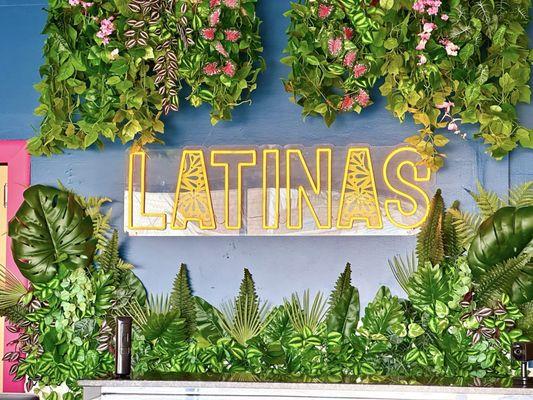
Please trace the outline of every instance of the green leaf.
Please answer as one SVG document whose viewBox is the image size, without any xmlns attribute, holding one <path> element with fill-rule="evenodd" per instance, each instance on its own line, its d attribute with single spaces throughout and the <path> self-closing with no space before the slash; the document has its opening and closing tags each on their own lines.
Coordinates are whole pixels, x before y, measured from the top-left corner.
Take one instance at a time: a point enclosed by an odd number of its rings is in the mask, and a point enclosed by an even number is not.
<svg viewBox="0 0 533 400">
<path fill-rule="evenodd" d="M 355 331 L 359 318 L 360 305 L 359 298 L 359 293 L 356 287 L 350 286 L 348 290 L 344 290 L 333 308 L 329 310 L 326 322 L 328 331 L 333 332 L 338 332 L 347 337 Z"/>
<path fill-rule="evenodd" d="M 9 225 L 9 235 L 12 240 L 12 247 L 14 259 L 22 274 L 33 283 L 42 283 L 50 281 L 56 274 L 60 265 L 70 269 L 84 268 L 92 262 L 96 246 L 96 240 L 93 236 L 93 222 L 71 193 L 40 185 L 36 185 L 27 189 L 24 193 L 24 201 Z"/>
</svg>

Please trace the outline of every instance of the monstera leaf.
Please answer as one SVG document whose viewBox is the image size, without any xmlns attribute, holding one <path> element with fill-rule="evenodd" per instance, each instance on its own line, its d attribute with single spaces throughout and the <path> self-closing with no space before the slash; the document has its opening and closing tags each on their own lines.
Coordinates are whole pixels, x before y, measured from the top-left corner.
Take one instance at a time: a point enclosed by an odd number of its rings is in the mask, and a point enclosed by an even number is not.
<svg viewBox="0 0 533 400">
<path fill-rule="evenodd" d="M 388 334 L 396 329 L 398 325 L 405 323 L 405 317 L 402 305 L 396 296 L 392 296 L 390 290 L 383 285 L 378 291 L 373 301 L 366 307 L 364 315 L 362 319 L 364 329 L 361 329 L 365 335 L 375 338 L 384 338 Z"/>
<path fill-rule="evenodd" d="M 93 227 L 91 218 L 85 214 L 84 210 L 71 193 L 45 186 L 37 185 L 29 188 L 24 192 L 24 201 L 9 225 L 9 235 L 12 239 L 12 248 L 14 259 L 22 274 L 30 281 L 36 283 L 44 283 L 50 281 L 56 273 L 60 264 L 70 269 L 85 267 L 91 263 L 95 251 L 96 241 L 93 237 Z"/>
<path fill-rule="evenodd" d="M 511 207 L 503 207 L 498 210 L 481 224 L 475 237 L 470 246 L 468 254 L 468 263 L 472 270 L 474 278 L 478 278 L 485 274 L 489 268 L 508 259 L 515 257 L 533 240 L 533 206 L 519 208 Z"/>
</svg>

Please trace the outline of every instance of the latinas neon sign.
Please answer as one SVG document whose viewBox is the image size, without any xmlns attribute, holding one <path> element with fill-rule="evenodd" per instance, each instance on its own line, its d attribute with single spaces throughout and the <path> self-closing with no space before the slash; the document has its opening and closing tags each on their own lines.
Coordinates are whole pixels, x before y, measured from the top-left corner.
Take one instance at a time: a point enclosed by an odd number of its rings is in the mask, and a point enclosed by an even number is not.
<svg viewBox="0 0 533 400">
<path fill-rule="evenodd" d="M 324 146 L 311 147 L 291 146 L 270 146 L 231 148 L 189 148 L 172 150 L 128 153 L 128 167 L 127 186 L 125 192 L 125 230 L 132 235 L 168 235 L 183 236 L 216 235 L 411 235 L 426 219 L 434 181 L 430 169 L 419 163 L 420 158 L 412 147 L 373 147 L 362 145 L 344 147 Z"/>
</svg>

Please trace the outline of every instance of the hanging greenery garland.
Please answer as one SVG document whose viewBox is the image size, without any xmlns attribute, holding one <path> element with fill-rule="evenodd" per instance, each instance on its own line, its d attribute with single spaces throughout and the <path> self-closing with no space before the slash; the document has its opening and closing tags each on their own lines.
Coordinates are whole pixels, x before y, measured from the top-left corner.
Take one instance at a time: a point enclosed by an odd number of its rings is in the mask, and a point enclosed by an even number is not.
<svg viewBox="0 0 533 400">
<path fill-rule="evenodd" d="M 303 115 L 321 114 L 329 125 L 337 113 L 345 111 L 360 111 L 361 103 L 349 100 L 356 85 L 369 90 L 378 78 L 385 79 L 380 88 L 381 94 L 387 98 L 387 108 L 402 122 L 407 114 L 411 114 L 415 122 L 423 126 L 418 134 L 406 140 L 418 149 L 426 164 L 435 169 L 442 167 L 445 156 L 441 149 L 450 140 L 438 130 L 451 132 L 466 138 L 461 126 L 467 123 L 479 123 L 479 131 L 473 136 L 483 140 L 492 156 L 499 159 L 518 146 L 533 148 L 533 130 L 519 125 L 516 108 L 518 103 L 529 103 L 531 95 L 529 82 L 532 53 L 529 47 L 526 29 L 530 4 L 527 0 L 493 2 L 484 0 L 472 2 L 429 0 L 334 1 L 298 0 L 287 14 L 290 18 L 288 57 L 282 60 L 293 67 L 285 87 L 303 107 Z M 346 68 L 343 57 L 352 49 L 367 67 L 365 73 L 357 77 L 339 69 L 339 74 L 334 78 L 331 69 L 341 64 Z M 337 43 L 339 27 L 348 23 L 348 28 L 356 31 L 351 39 L 343 38 Z M 325 40 L 337 44 L 329 48 L 324 46 Z"/>
<path fill-rule="evenodd" d="M 255 13 L 255 0 L 103 0 L 92 2 L 80 0 L 50 0 L 48 9 L 49 17 L 44 33 L 48 35 L 44 49 L 45 62 L 40 71 L 43 80 L 35 86 L 41 94 L 37 114 L 43 116 L 39 135 L 29 141 L 28 149 L 36 155 L 57 153 L 66 148 L 86 148 L 96 143 L 101 146 L 103 137 L 113 141 L 119 138 L 123 143 L 135 140 L 139 146 L 158 140 L 155 133 L 165 130 L 160 116 L 179 109 L 180 90 L 185 84 L 192 89 L 186 98 L 195 108 L 206 102 L 212 106 L 211 123 L 231 119 L 231 109 L 244 102 L 249 102 L 250 93 L 256 88 L 257 75 L 266 68 L 260 55 L 262 50 L 258 29 L 260 22 Z"/>
<path fill-rule="evenodd" d="M 282 62 L 293 67 L 292 71 L 285 83 L 285 89 L 293 95 L 293 101 L 302 106 L 304 115 L 322 115 L 328 127 L 335 119 L 338 112 L 360 111 L 371 104 L 370 91 L 380 76 L 381 59 L 384 55 L 383 40 L 385 31 L 379 29 L 384 14 L 382 9 L 356 0 L 344 0 L 331 3 L 301 0 L 291 4 L 291 10 L 285 14 L 292 20 L 288 32 L 289 39 L 287 50 L 289 56 L 283 58 Z M 379 44 L 374 40 L 375 36 L 383 36 Z"/>
</svg>

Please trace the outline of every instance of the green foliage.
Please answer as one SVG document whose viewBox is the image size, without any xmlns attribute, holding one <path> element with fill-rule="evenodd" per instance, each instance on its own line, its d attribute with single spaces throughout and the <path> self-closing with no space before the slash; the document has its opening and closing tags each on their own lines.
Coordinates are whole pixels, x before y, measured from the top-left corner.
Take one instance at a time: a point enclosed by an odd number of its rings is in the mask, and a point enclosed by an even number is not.
<svg viewBox="0 0 533 400">
<path fill-rule="evenodd" d="M 301 0 L 291 2 L 291 9 L 285 13 L 291 22 L 287 32 L 288 44 L 285 52 L 289 54 L 280 61 L 292 67 L 291 72 L 284 85 L 287 92 L 291 93 L 291 100 L 301 106 L 303 116 L 320 115 L 328 126 L 332 124 L 339 112 L 361 112 L 363 108 L 371 104 L 369 93 L 379 77 L 381 58 L 385 52 L 383 32 L 374 28 L 383 16 L 380 6 L 365 7 L 363 3 L 347 0 L 338 5 Z M 321 18 L 321 13 L 327 14 L 326 18 Z"/>
<path fill-rule="evenodd" d="M 413 2 L 393 1 L 364 1 L 344 0 L 333 2 L 300 0 L 291 3 L 291 10 L 285 14 L 289 19 L 287 55 L 281 61 L 293 67 L 284 87 L 293 97 L 293 101 L 302 106 L 304 115 L 321 115 L 329 126 L 340 111 L 361 111 L 362 104 L 356 101 L 359 90 L 369 91 L 382 77 L 380 92 L 387 100 L 387 109 L 402 122 L 410 114 L 415 123 L 421 126 L 419 133 L 406 139 L 421 155 L 425 164 L 436 170 L 444 164 L 443 148 L 450 140 L 443 132 L 449 132 L 465 137 L 461 124 L 479 124 L 478 132 L 473 137 L 483 139 L 492 157 L 500 159 L 518 146 L 529 148 L 533 146 L 533 131 L 519 124 L 516 108 L 518 104 L 531 102 L 530 71 L 531 55 L 526 27 L 529 19 L 530 1 L 524 0 L 493 2 L 483 0 L 472 2 L 453 1 L 441 4 L 436 14 L 414 9 Z M 356 62 L 366 66 L 364 74 L 356 73 L 352 63 L 345 60 L 348 52 L 356 54 Z M 343 35 L 345 27 L 351 29 L 352 35 Z M 425 23 L 435 24 L 430 29 Z"/>
<path fill-rule="evenodd" d="M 6 305 L 1 311 L 21 334 L 18 340 L 16 352 L 9 355 L 17 362 L 10 372 L 20 378 L 27 377 L 27 388 L 34 386 L 38 392 L 45 386 L 57 387 L 65 383 L 71 391 L 62 397 L 67 399 L 81 396 L 77 381 L 83 378 L 100 378 L 110 373 L 114 366 L 110 346 L 113 335 L 111 324 L 118 306 L 127 299 L 143 298 L 134 293 L 131 276 L 138 280 L 130 269 L 130 265 L 123 262 L 118 255 L 118 241 L 116 233 L 112 234 L 108 224 L 109 214 L 101 214 L 101 207 L 107 199 L 84 199 L 69 192 L 65 188 L 57 189 L 40 186 L 29 187 L 25 194 L 25 201 L 11 224 L 10 234 L 20 242 L 14 246 L 14 254 L 21 258 L 29 257 L 33 260 L 42 260 L 43 270 L 31 269 L 30 285 L 23 296 L 22 286 L 14 285 L 12 292 L 17 291 L 18 301 Z M 31 244 L 34 253 L 27 255 L 30 247 L 24 247 L 22 242 Z M 42 392 L 44 398 L 52 399 L 55 395 Z M 172 335 L 178 337 L 175 331 Z"/>
<path fill-rule="evenodd" d="M 443 220 L 443 225 L 442 229 L 443 241 L 444 256 L 446 260 L 454 260 L 461 255 L 464 250 L 461 244 L 460 235 L 456 226 L 454 223 L 454 216 L 453 212 L 459 211 L 459 202 L 455 201 L 450 209 L 446 210 Z"/>
<path fill-rule="evenodd" d="M 399 255 L 393 257 L 393 259 L 388 261 L 389 266 L 396 280 L 405 292 L 408 293 L 408 282 L 412 275 L 416 272 L 418 266 L 414 252 L 406 256 L 405 260 Z"/>
<path fill-rule="evenodd" d="M 38 185 L 28 188 L 24 193 L 24 201 L 9 225 L 9 235 L 12 239 L 12 245 L 13 257 L 22 274 L 33 283 L 45 283 L 51 280 L 57 273 L 59 265 L 72 270 L 87 267 L 92 261 L 96 246 L 96 241 L 93 237 L 93 229 L 91 218 L 87 216 L 84 210 L 71 194 L 51 187 Z"/>
<path fill-rule="evenodd" d="M 173 309 L 179 312 L 180 316 L 185 320 L 187 332 L 188 336 L 192 336 L 196 328 L 196 308 L 189 282 L 188 272 L 185 264 L 181 264 L 178 274 L 176 276 L 170 298 L 170 302 Z"/>
<path fill-rule="evenodd" d="M 244 346 L 250 340 L 258 336 L 265 327 L 268 320 L 268 314 L 269 308 L 267 303 L 261 303 L 257 295 L 254 282 L 249 270 L 245 268 L 243 279 L 241 283 L 238 296 L 232 301 L 222 305 L 222 310 L 220 322 L 223 328 L 235 341 Z"/>
<path fill-rule="evenodd" d="M 438 189 L 430 204 L 427 220 L 422 227 L 420 232 L 417 237 L 417 244 L 416 251 L 419 265 L 423 265 L 427 262 L 430 262 L 435 265 L 440 263 L 444 258 L 443 227 L 443 223 L 445 208 L 440 189 Z"/>
<path fill-rule="evenodd" d="M 496 264 L 507 259 L 517 256 L 533 239 L 533 206 L 519 208 L 509 207 L 503 207 L 497 210 L 479 226 L 478 231 L 469 248 L 468 255 L 468 262 L 473 271 L 475 277 L 479 278 L 486 273 L 489 268 Z"/>
<path fill-rule="evenodd" d="M 160 141 L 156 134 L 165 130 L 160 116 L 179 109 L 179 95 L 183 86 L 187 85 L 191 88 L 187 98 L 195 108 L 206 102 L 212 106 L 211 120 L 213 124 L 220 120 L 231 118 L 231 110 L 237 105 L 249 101 L 250 94 L 256 87 L 257 76 L 264 68 L 264 62 L 260 56 L 262 48 L 258 31 L 260 22 L 255 12 L 255 0 L 241 0 L 238 8 L 219 7 L 220 18 L 210 23 L 215 9 L 210 9 L 208 0 L 197 2 L 193 5 L 187 0 L 176 0 L 170 5 L 157 2 L 107 0 L 88 7 L 50 0 L 47 10 L 48 18 L 44 31 L 47 36 L 44 48 L 44 62 L 39 71 L 43 80 L 35 86 L 40 94 L 40 104 L 35 111 L 42 119 L 39 135 L 29 141 L 28 148 L 32 154 L 54 154 L 66 149 L 84 149 L 95 144 L 102 147 L 104 140 L 125 142 L 135 141 L 138 146 Z M 104 40 L 98 34 L 103 20 L 111 20 L 113 32 Z M 238 37 L 229 41 L 224 33 L 228 29 L 238 31 Z M 211 41 L 202 32 L 212 25 L 216 31 Z M 210 63 L 214 66 L 208 74 L 205 69 Z"/>
<path fill-rule="evenodd" d="M 303 298 L 301 301 L 300 296 L 296 293 L 292 293 L 290 300 L 286 299 L 284 301 L 285 308 L 294 330 L 300 334 L 304 334 L 305 332 L 316 333 L 319 326 L 326 314 L 326 303 L 321 292 L 316 293 L 311 304 L 309 289 L 303 292 Z"/>
<path fill-rule="evenodd" d="M 24 285 L 7 267 L 0 265 L 0 310 L 7 310 L 15 306 L 20 302 L 23 297 L 27 295 L 28 291 Z"/>
<path fill-rule="evenodd" d="M 330 296 L 329 309 L 327 314 L 326 323 L 328 331 L 341 333 L 345 337 L 350 336 L 356 329 L 359 318 L 360 305 L 359 298 L 359 293 L 357 289 L 351 285 L 351 265 L 347 263 L 345 269 L 340 275 Z"/>
</svg>

